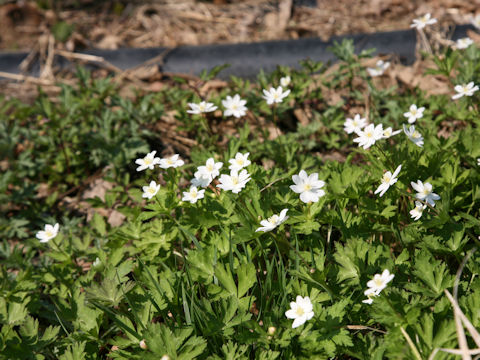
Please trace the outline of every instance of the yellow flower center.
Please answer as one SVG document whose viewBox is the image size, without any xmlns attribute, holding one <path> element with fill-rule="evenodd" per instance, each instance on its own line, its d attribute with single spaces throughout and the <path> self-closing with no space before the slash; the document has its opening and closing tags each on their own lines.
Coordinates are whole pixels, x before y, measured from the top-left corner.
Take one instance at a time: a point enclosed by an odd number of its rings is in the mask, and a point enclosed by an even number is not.
<svg viewBox="0 0 480 360">
<path fill-rule="evenodd" d="M 144 158 L 144 162 L 147 166 L 148 165 L 152 164 L 153 160 L 150 158 L 146 157 Z"/>
<path fill-rule="evenodd" d="M 312 185 L 310 184 L 305 184 L 304 187 L 304 191 L 310 191 L 312 189 Z"/>
<path fill-rule="evenodd" d="M 279 218 L 278 215 L 274 215 L 270 217 L 269 216 L 268 221 L 269 223 L 274 225 L 278 222 Z"/>
<path fill-rule="evenodd" d="M 172 158 L 168 158 L 167 161 L 167 162 L 169 165 L 173 165 L 174 163 L 173 159 Z"/>
<path fill-rule="evenodd" d="M 196 198 L 198 196 L 198 192 L 196 190 L 192 189 L 190 192 L 190 196 L 193 198 Z"/>
<path fill-rule="evenodd" d="M 53 237 L 54 233 L 49 230 L 48 230 L 46 231 L 45 232 L 46 236 L 49 237 Z"/>
<path fill-rule="evenodd" d="M 210 172 L 212 172 L 214 170 L 214 166 L 211 164 L 210 164 L 206 166 L 206 169 Z"/>
<path fill-rule="evenodd" d="M 419 138 L 421 137 L 420 133 L 415 130 L 412 134 L 412 138 Z"/>
<path fill-rule="evenodd" d="M 156 189 L 151 187 L 148 189 L 148 191 L 149 193 L 154 194 L 156 191 Z"/>
<path fill-rule="evenodd" d="M 378 279 L 374 279 L 374 281 L 375 285 L 379 287 L 383 285 L 383 282 L 381 278 L 376 278 Z"/>
<path fill-rule="evenodd" d="M 236 185 L 240 182 L 239 181 L 238 177 L 232 177 L 232 182 L 235 186 Z"/>
<path fill-rule="evenodd" d="M 387 174 L 384 174 L 383 179 L 385 183 L 389 183 L 391 179 L 391 176 Z"/>
<path fill-rule="evenodd" d="M 365 133 L 365 135 L 366 137 L 371 138 L 373 137 L 373 132 L 369 132 L 371 131 Z"/>
<path fill-rule="evenodd" d="M 303 316 L 305 313 L 304 309 L 301 307 L 297 307 L 296 312 L 297 315 L 299 316 Z"/>
<path fill-rule="evenodd" d="M 413 110 L 410 110 L 411 115 L 414 116 L 417 114 L 417 110 L 415 109 L 411 109 Z"/>
<path fill-rule="evenodd" d="M 236 161 L 239 166 L 243 166 L 244 164 L 244 160 L 242 159 L 237 159 Z"/>
</svg>

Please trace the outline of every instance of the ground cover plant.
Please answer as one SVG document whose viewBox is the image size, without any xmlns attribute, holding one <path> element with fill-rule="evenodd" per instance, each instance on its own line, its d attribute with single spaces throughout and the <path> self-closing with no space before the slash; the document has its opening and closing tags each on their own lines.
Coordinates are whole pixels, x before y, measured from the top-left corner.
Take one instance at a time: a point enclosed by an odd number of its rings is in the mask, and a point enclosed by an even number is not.
<svg viewBox="0 0 480 360">
<path fill-rule="evenodd" d="M 41 95 L 32 106 L 4 99 L 1 108 L 0 148 L 3 156 L 0 180 L 1 207 L 0 358 L 14 359 L 446 359 L 478 355 L 480 314 L 479 252 L 480 186 L 479 49 L 473 44 L 464 49 L 447 49 L 435 56 L 429 74 L 450 79 L 450 95 L 430 95 L 420 90 L 386 86 L 384 80 L 392 66 L 385 60 L 368 64 L 370 52 L 354 55 L 352 42 L 345 41 L 332 49 L 341 62 L 333 68 L 306 60 L 300 69 L 280 68 L 272 74 L 260 74 L 256 82 L 232 78 L 228 85 L 205 92 L 205 86 L 221 68 L 204 74 L 195 88 L 179 77 L 174 85 L 154 94 L 139 94 L 133 99 L 122 98 L 109 80 L 96 80 L 80 69 L 77 87 L 65 86 L 57 100 Z M 165 146 L 156 120 L 168 114 L 195 143 L 187 152 Z M 81 193 L 98 177 L 111 184 L 101 196 L 85 199 L 87 210 L 65 200 Z M 112 221 L 106 209 L 124 215 L 121 225 Z"/>
</svg>

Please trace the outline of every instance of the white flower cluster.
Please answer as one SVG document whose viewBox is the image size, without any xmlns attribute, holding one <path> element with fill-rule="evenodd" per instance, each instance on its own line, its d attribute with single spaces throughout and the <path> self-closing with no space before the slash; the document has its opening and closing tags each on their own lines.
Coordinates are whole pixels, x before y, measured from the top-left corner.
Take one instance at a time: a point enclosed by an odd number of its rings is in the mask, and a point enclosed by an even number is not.
<svg viewBox="0 0 480 360">
<path fill-rule="evenodd" d="M 241 98 L 239 94 L 235 94 L 233 97 L 229 95 L 223 100 L 221 102 L 224 109 L 223 115 L 226 117 L 232 116 L 238 118 L 245 116 L 248 109 L 246 106 L 247 101 Z M 263 93 L 263 97 L 269 105 L 275 104 L 283 102 L 283 99 L 290 94 L 290 89 L 283 91 L 283 87 L 288 87 L 291 80 L 289 76 L 285 76 L 280 79 L 281 86 L 276 88 L 272 87 L 268 90 L 264 88 Z M 198 115 L 215 111 L 218 107 L 212 103 L 204 101 L 199 102 L 201 103 L 188 103 L 189 109 L 186 113 Z"/>
<path fill-rule="evenodd" d="M 169 157 L 163 158 L 155 157 L 157 151 L 152 151 L 143 158 L 136 159 L 135 162 L 138 166 L 136 171 L 142 171 L 148 169 L 153 170 L 156 164 L 163 169 L 176 168 L 184 165 L 184 161 L 180 159 L 178 154 L 175 154 Z M 154 181 L 151 181 L 149 185 L 142 187 L 143 192 L 142 197 L 150 200 L 157 194 L 161 186 Z"/>
</svg>

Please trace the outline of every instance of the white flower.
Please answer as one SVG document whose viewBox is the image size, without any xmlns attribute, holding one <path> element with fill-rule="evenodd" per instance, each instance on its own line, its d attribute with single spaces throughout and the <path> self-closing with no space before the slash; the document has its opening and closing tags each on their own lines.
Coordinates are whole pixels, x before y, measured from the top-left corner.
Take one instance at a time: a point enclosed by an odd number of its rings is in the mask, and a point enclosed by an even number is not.
<svg viewBox="0 0 480 360">
<path fill-rule="evenodd" d="M 367 68 L 367 71 L 371 77 L 375 77 L 383 75 L 383 74 L 388 67 L 390 66 L 390 62 L 385 62 L 382 60 L 378 60 L 375 67 L 373 68 Z"/>
<path fill-rule="evenodd" d="M 478 158 L 477 161 L 477 165 L 479 165 L 480 167 L 480 158 Z"/>
<path fill-rule="evenodd" d="M 371 288 L 367 288 L 369 289 L 365 290 L 364 295 L 368 297 L 366 298 L 368 299 L 362 300 L 362 303 L 365 303 L 371 305 L 373 302 L 373 298 L 377 296 L 378 296 L 375 292 L 375 290 Z"/>
<path fill-rule="evenodd" d="M 232 98 L 231 96 L 227 96 L 226 100 L 222 100 L 222 104 L 225 109 L 224 114 L 224 116 L 228 117 L 229 116 L 233 116 L 237 118 L 239 118 L 246 115 L 247 107 L 245 106 L 246 102 L 246 100 L 242 100 L 238 94 L 237 94 Z"/>
<path fill-rule="evenodd" d="M 380 193 L 379 197 L 380 196 L 381 198 L 384 194 L 389 188 L 391 186 L 397 182 L 398 181 L 397 177 L 401 169 L 402 165 L 399 165 L 396 169 L 393 174 L 389 171 L 385 172 L 382 178 L 381 182 L 382 182 L 375 192 L 375 194 Z"/>
<path fill-rule="evenodd" d="M 422 215 L 424 210 L 426 209 L 427 205 L 425 205 L 418 201 L 415 201 L 415 208 L 413 209 L 409 212 L 411 216 L 415 221 L 419 219 Z"/>
<path fill-rule="evenodd" d="M 305 203 L 314 202 L 318 202 L 319 198 L 325 195 L 325 191 L 320 189 L 325 185 L 325 182 L 321 180 L 318 180 L 318 173 L 313 173 L 308 177 L 307 173 L 302 169 L 298 175 L 293 175 L 292 179 L 295 184 L 290 186 L 291 190 L 295 192 L 300 194 L 300 200 Z"/>
<path fill-rule="evenodd" d="M 96 257 L 95 261 L 92 263 L 92 267 L 97 267 L 101 265 L 101 259 L 100 261 L 99 257 Z"/>
<path fill-rule="evenodd" d="M 270 217 L 266 220 L 263 220 L 259 223 L 263 226 L 258 228 L 257 227 L 256 232 L 257 232 L 261 231 L 266 232 L 270 231 L 274 229 L 284 222 L 289 218 L 286 214 L 288 210 L 289 209 L 283 209 L 280 213 L 279 215 L 274 214 L 274 215 Z"/>
<path fill-rule="evenodd" d="M 283 91 L 283 90 L 282 86 L 278 86 L 275 90 L 272 86 L 268 92 L 266 89 L 263 89 L 264 96 L 263 97 L 267 102 L 268 106 L 269 105 L 276 103 L 280 103 L 282 102 L 284 98 L 288 96 L 290 92 L 290 90 Z"/>
<path fill-rule="evenodd" d="M 473 44 L 473 40 L 471 38 L 467 37 L 463 38 L 461 38 L 456 41 L 456 45 L 457 49 L 465 49 L 469 47 L 469 46 Z"/>
<path fill-rule="evenodd" d="M 160 188 L 160 187 L 159 183 L 158 186 L 155 181 L 151 181 L 149 185 L 150 186 L 143 186 L 142 189 L 143 191 L 142 198 L 146 198 L 150 199 L 155 196 Z"/>
<path fill-rule="evenodd" d="M 204 196 L 205 190 L 197 190 L 197 186 L 191 186 L 188 192 L 183 192 L 183 196 L 182 201 L 188 201 L 192 204 L 194 204 L 200 199 L 204 198 Z"/>
<path fill-rule="evenodd" d="M 222 174 L 219 179 L 220 184 L 216 186 L 226 191 L 232 191 L 232 193 L 238 193 L 245 187 L 247 182 L 250 180 L 250 176 L 244 168 L 239 174 L 237 170 L 231 170 L 230 175 Z"/>
<path fill-rule="evenodd" d="M 280 79 L 280 85 L 283 87 L 288 87 L 291 81 L 291 80 L 290 76 L 285 76 Z"/>
<path fill-rule="evenodd" d="M 239 151 L 235 156 L 235 158 L 229 160 L 230 165 L 229 168 L 231 170 L 240 170 L 245 167 L 246 167 L 252 163 L 249 159 L 248 161 L 249 152 L 242 154 Z"/>
<path fill-rule="evenodd" d="M 423 113 L 425 109 L 425 107 L 416 108 L 418 107 L 414 104 L 412 104 L 409 109 L 409 111 L 403 114 L 405 116 L 404 117 L 408 118 L 408 123 L 412 124 L 416 122 L 416 120 L 421 118 L 423 117 Z"/>
<path fill-rule="evenodd" d="M 384 128 L 383 134 L 383 138 L 390 138 L 392 136 L 396 135 L 402 131 L 403 130 L 399 130 L 393 131 L 394 130 L 390 127 L 389 127 L 385 129 Z"/>
<path fill-rule="evenodd" d="M 431 14 L 429 13 L 428 13 L 423 16 L 417 19 L 414 19 L 412 24 L 409 26 L 412 28 L 416 28 L 420 30 L 421 29 L 425 28 L 426 25 L 431 25 L 437 23 L 437 19 L 433 18 L 431 18 Z"/>
<path fill-rule="evenodd" d="M 435 201 L 440 199 L 440 196 L 437 194 L 432 192 L 432 186 L 429 182 L 424 183 L 423 184 L 421 180 L 418 180 L 417 183 L 411 181 L 411 185 L 417 193 L 416 196 L 417 199 L 425 201 L 433 207 L 435 206 Z"/>
<path fill-rule="evenodd" d="M 217 162 L 216 164 L 213 158 L 209 158 L 204 166 L 200 166 L 197 168 L 197 172 L 194 173 L 195 178 L 205 177 L 209 178 L 213 180 L 215 178 L 219 175 L 219 170 L 222 168 L 223 164 L 222 162 Z"/>
<path fill-rule="evenodd" d="M 159 163 L 160 168 L 166 169 L 171 167 L 176 168 L 184 165 L 184 161 L 180 159 L 178 154 L 175 154 L 171 156 L 166 158 L 162 158 Z"/>
<path fill-rule="evenodd" d="M 474 17 L 472 16 L 471 20 L 471 24 L 477 28 L 478 29 L 480 29 L 480 14 L 479 14 Z"/>
<path fill-rule="evenodd" d="M 290 310 L 285 311 L 285 316 L 289 319 L 294 319 L 292 326 L 292 328 L 296 328 L 304 324 L 306 321 L 311 319 L 314 315 L 313 306 L 308 296 L 304 298 L 300 295 L 296 297 L 296 302 L 290 302 Z"/>
<path fill-rule="evenodd" d="M 188 103 L 189 107 L 190 105 L 191 110 L 187 110 L 187 113 L 194 114 L 198 114 L 210 112 L 214 111 L 218 108 L 213 103 L 205 102 L 206 101 L 202 101 L 198 104 L 192 103 Z"/>
<path fill-rule="evenodd" d="M 416 132 L 415 127 L 414 125 L 410 126 L 407 130 L 407 128 L 405 124 L 403 124 L 403 130 L 406 135 L 408 138 L 410 140 L 416 145 L 420 147 L 423 147 L 423 143 L 424 144 L 422 135 L 417 131 Z"/>
<path fill-rule="evenodd" d="M 367 122 L 366 118 L 361 118 L 360 114 L 356 114 L 353 119 L 350 118 L 346 118 L 346 120 L 344 124 L 344 129 L 347 134 L 356 133 L 357 133 L 363 129 L 367 124 Z"/>
<path fill-rule="evenodd" d="M 59 229 L 59 224 L 57 223 L 54 225 L 46 224 L 44 230 L 37 232 L 36 237 L 36 238 L 40 240 L 41 243 L 45 243 L 54 238 L 57 236 Z"/>
<path fill-rule="evenodd" d="M 464 96 L 473 96 L 474 92 L 478 91 L 479 87 L 474 84 L 474 82 L 470 82 L 467 84 L 459 85 L 455 85 L 454 90 L 458 93 L 454 95 L 453 94 L 452 99 L 455 100 Z"/>
<path fill-rule="evenodd" d="M 384 133 L 382 123 L 376 126 L 373 124 L 368 124 L 364 129 L 357 132 L 358 137 L 352 141 L 359 143 L 359 145 L 365 149 L 367 149 L 373 145 L 378 140 L 383 138 Z"/>
<path fill-rule="evenodd" d="M 207 176 L 203 177 L 202 175 L 198 177 L 194 177 L 191 181 L 191 184 L 196 187 L 201 187 L 205 188 L 209 186 L 213 179 L 211 177 Z"/>
<path fill-rule="evenodd" d="M 362 301 L 364 303 L 370 304 L 373 302 L 373 298 L 379 295 L 381 292 L 394 277 L 394 275 L 390 274 L 389 270 L 385 269 L 381 274 L 375 274 L 372 280 L 368 281 L 367 284 L 368 289 L 364 293 L 365 296 L 367 296 L 367 299 Z"/>
<path fill-rule="evenodd" d="M 134 162 L 138 165 L 140 165 L 141 166 L 137 167 L 136 171 L 142 171 L 148 168 L 148 169 L 153 170 L 155 165 L 159 163 L 160 162 L 160 158 L 159 157 L 155 157 L 156 151 L 151 151 L 153 152 L 148 153 L 144 158 L 138 159 Z"/>
</svg>

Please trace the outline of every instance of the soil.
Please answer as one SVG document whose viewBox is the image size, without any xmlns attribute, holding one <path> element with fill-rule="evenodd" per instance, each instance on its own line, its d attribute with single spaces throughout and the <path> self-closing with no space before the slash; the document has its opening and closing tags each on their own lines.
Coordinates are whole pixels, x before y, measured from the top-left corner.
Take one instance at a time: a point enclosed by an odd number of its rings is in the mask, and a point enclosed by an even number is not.
<svg viewBox="0 0 480 360">
<path fill-rule="evenodd" d="M 173 47 L 183 45 L 248 42 L 277 39 L 286 39 L 315 36 L 325 40 L 336 35 L 405 29 L 409 28 L 412 19 L 429 12 L 443 25 L 468 23 L 480 6 L 480 0 L 322 0 L 301 1 L 287 0 L 216 0 L 212 1 L 184 0 L 118 1 L 70 0 L 58 1 L 45 0 L 36 2 L 10 1 L 0 7 L 0 49 L 19 50 L 32 50 L 45 34 L 53 33 L 57 41 L 56 46 L 73 52 L 86 48 L 115 49 L 121 47 Z M 50 4 L 54 5 L 43 9 L 36 3 Z"/>
</svg>

